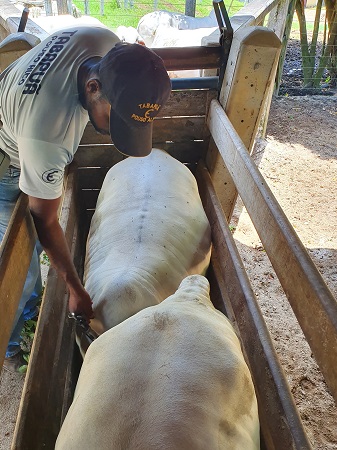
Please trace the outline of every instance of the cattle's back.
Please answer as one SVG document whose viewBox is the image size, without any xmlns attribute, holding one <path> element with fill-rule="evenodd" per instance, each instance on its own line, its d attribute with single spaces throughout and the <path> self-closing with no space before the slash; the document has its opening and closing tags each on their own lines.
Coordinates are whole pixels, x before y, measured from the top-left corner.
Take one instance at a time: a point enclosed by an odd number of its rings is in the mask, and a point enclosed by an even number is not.
<svg viewBox="0 0 337 450">
<path fill-rule="evenodd" d="M 242 356 L 239 342 L 228 320 L 211 306 L 208 295 L 208 283 L 204 277 L 196 276 L 185 279 L 177 293 L 159 305 L 145 309 L 102 335 L 89 349 L 85 358 L 73 402 L 60 435 L 58 449 L 76 450 L 98 448 L 102 450 L 115 448 L 142 449 L 198 450 L 229 449 L 257 449 L 259 444 L 259 428 L 256 401 L 250 374 Z"/>
<path fill-rule="evenodd" d="M 211 241 L 209 224 L 201 203 L 195 178 L 184 165 L 161 150 L 153 149 L 150 155 L 144 158 L 129 158 L 115 165 L 108 173 L 103 184 L 92 221 L 87 243 L 84 280 L 85 286 L 93 300 L 95 315 L 103 326 L 95 328 L 100 332 L 113 326 L 145 307 L 156 304 L 174 293 L 182 279 L 190 274 L 204 274 L 209 264 Z"/>
</svg>

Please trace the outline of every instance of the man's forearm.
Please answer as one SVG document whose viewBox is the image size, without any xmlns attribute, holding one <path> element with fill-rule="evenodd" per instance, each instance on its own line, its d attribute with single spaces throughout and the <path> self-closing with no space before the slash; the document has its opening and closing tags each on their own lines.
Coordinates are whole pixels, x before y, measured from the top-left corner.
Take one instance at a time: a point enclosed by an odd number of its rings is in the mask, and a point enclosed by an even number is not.
<svg viewBox="0 0 337 450">
<path fill-rule="evenodd" d="M 70 252 L 62 229 L 58 221 L 55 221 L 47 226 L 41 221 L 33 216 L 36 229 L 41 244 L 48 256 L 52 265 L 64 280 L 70 290 L 80 289 L 82 285 L 72 260 Z"/>
<path fill-rule="evenodd" d="M 50 200 L 45 200 L 33 197 L 29 197 L 29 203 L 30 209 L 35 225 L 40 242 L 47 254 L 53 267 L 55 268 L 66 283 L 69 291 L 69 310 L 82 315 L 88 320 L 93 317 L 92 302 L 90 297 L 82 285 L 73 262 L 63 231 L 59 223 L 57 213 L 61 198 Z"/>
</svg>

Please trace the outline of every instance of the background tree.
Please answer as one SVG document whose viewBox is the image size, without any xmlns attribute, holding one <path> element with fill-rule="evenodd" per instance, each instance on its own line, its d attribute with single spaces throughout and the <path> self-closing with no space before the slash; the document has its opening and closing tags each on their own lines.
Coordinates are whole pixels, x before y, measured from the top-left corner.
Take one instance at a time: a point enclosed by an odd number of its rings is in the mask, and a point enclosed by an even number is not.
<svg viewBox="0 0 337 450">
<path fill-rule="evenodd" d="M 325 0 L 326 16 L 324 24 L 323 41 L 322 46 L 318 49 L 318 39 L 323 0 L 318 0 L 317 2 L 311 42 L 309 43 L 307 24 L 305 16 L 305 0 L 296 0 L 296 13 L 298 18 L 300 30 L 300 38 L 302 58 L 303 82 L 303 87 L 310 88 L 319 88 L 325 70 L 329 72 L 331 86 L 336 86 L 337 64 L 336 58 L 337 52 L 337 25 L 336 0 Z M 315 63 L 318 58 L 318 64 Z"/>
</svg>

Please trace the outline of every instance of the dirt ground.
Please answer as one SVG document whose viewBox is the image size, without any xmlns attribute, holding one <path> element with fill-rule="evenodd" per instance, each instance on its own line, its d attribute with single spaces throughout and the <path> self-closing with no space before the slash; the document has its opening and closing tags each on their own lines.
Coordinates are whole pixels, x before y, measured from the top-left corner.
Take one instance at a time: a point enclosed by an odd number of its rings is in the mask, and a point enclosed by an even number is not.
<svg viewBox="0 0 337 450">
<path fill-rule="evenodd" d="M 336 299 L 337 295 L 337 151 L 336 143 L 337 131 L 337 96 L 314 96 L 312 97 L 281 97 L 274 99 L 271 108 L 266 139 L 257 144 L 254 158 L 271 189 L 322 275 Z M 232 222 L 236 229 L 234 234 L 245 266 L 248 272 L 265 319 L 272 336 L 276 350 L 287 377 L 293 395 L 309 438 L 314 449 L 319 450 L 337 449 L 337 409 L 293 313 L 250 221 L 248 216 L 239 201 Z"/>
</svg>

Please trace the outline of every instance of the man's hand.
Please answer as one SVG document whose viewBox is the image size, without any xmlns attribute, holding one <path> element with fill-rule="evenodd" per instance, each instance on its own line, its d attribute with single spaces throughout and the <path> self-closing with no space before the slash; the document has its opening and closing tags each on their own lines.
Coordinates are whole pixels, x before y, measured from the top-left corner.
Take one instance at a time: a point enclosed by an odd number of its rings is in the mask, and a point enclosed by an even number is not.
<svg viewBox="0 0 337 450">
<path fill-rule="evenodd" d="M 90 297 L 83 287 L 80 291 L 78 290 L 74 291 L 70 291 L 69 300 L 69 311 L 74 313 L 79 314 L 87 320 L 88 324 L 94 316 L 92 308 L 92 302 Z"/>
</svg>

